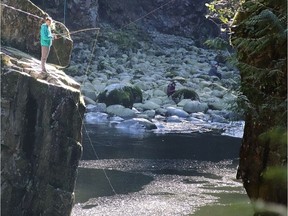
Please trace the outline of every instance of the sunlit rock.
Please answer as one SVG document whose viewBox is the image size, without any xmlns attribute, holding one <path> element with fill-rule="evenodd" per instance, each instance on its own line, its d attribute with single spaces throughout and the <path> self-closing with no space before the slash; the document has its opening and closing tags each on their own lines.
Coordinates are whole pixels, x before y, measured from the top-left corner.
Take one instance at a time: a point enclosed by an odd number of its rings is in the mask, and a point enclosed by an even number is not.
<svg viewBox="0 0 288 216">
<path fill-rule="evenodd" d="M 18 50 L 7 47 L 1 47 L 1 51 L 13 59 L 10 65 L 1 65 L 1 182 L 1 197 L 1 215 L 70 215 L 75 198 L 74 189 L 78 165 L 82 152 L 82 121 L 85 109 L 80 90 L 80 85 L 62 72 L 52 66 L 48 66 L 49 73 L 45 74 L 41 73 L 40 61 Z"/>
</svg>

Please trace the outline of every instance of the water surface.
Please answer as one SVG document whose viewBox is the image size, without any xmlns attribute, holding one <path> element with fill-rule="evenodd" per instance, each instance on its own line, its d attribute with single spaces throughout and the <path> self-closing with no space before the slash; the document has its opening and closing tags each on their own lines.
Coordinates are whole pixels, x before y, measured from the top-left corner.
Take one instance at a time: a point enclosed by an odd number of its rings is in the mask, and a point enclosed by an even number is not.
<svg viewBox="0 0 288 216">
<path fill-rule="evenodd" d="M 243 216 L 253 215 L 248 199 L 241 183 L 235 179 L 238 162 L 238 157 L 241 139 L 212 133 L 182 133 L 157 134 L 150 132 L 141 133 L 120 130 L 102 125 L 86 125 L 87 131 L 92 142 L 93 148 L 87 136 L 84 139 L 84 151 L 75 192 L 77 203 L 73 209 L 72 215 L 83 216 L 101 215 L 118 216 L 122 215 L 145 216 L 163 215 L 167 216 L 184 215 L 194 215 L 198 216 L 209 215 L 229 215 L 236 210 L 242 209 Z"/>
</svg>

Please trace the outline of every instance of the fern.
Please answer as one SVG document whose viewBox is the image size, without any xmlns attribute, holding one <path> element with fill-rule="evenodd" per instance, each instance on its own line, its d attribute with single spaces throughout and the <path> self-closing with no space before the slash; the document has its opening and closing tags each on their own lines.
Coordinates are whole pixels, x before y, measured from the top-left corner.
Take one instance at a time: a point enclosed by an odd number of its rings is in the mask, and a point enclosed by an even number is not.
<svg viewBox="0 0 288 216">
<path fill-rule="evenodd" d="M 217 37 L 213 39 L 209 39 L 204 42 L 204 44 L 208 46 L 210 48 L 212 48 L 220 50 L 225 50 L 229 48 L 230 46 L 228 42 L 228 41 L 225 40 L 219 37 Z"/>
</svg>

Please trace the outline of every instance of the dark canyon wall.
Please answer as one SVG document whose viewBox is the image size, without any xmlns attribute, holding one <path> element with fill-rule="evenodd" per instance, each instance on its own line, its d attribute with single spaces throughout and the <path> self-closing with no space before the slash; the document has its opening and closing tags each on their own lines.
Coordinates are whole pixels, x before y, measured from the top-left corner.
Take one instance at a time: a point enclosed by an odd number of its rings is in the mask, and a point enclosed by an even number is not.
<svg viewBox="0 0 288 216">
<path fill-rule="evenodd" d="M 52 0 L 43 1 L 39 0 L 33 0 L 34 3 L 54 16 L 58 20 L 63 22 L 65 13 L 66 24 L 72 30 L 89 27 L 95 27 L 102 23 L 108 23 L 115 26 L 117 28 L 127 27 L 128 24 L 137 26 L 145 30 L 156 30 L 163 33 L 174 34 L 192 38 L 202 43 L 206 38 L 217 36 L 219 33 L 219 27 L 211 21 L 205 18 L 207 11 L 205 4 L 208 0 L 183 0 L 179 1 L 163 0 L 147 0 L 143 1 L 139 0 L 90 0 L 68 1 L 66 6 L 64 5 L 64 1 Z"/>
</svg>

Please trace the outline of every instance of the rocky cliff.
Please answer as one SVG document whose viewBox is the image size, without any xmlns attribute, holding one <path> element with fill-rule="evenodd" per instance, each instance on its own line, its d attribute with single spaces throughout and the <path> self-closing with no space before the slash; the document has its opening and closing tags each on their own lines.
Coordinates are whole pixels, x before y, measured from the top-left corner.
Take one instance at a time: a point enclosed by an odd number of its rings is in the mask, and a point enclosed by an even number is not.
<svg viewBox="0 0 288 216">
<path fill-rule="evenodd" d="M 28 0 L 23 1 L 9 0 L 2 0 L 1 3 L 1 44 L 3 44 L 17 48 L 35 57 L 40 58 L 40 27 L 44 20 L 46 13 Z M 53 45 L 48 59 L 48 62 L 63 66 L 67 66 L 70 62 L 71 54 L 73 46 L 73 42 L 70 37 L 68 29 L 60 22 L 54 21 L 55 27 L 53 31 L 56 34 L 61 34 L 62 36 L 58 39 L 53 41 Z"/>
<path fill-rule="evenodd" d="M 60 21 L 64 21 L 64 12 L 68 28 L 76 29 L 88 27 L 95 27 L 104 23 L 108 23 L 118 28 L 126 27 L 128 24 L 133 25 L 145 30 L 155 30 L 163 33 L 174 34 L 192 38 L 198 42 L 204 42 L 207 38 L 219 35 L 219 26 L 204 17 L 208 13 L 205 3 L 210 1 L 208 0 L 186 0 L 176 1 L 150 0 L 146 1 L 136 0 L 124 0 L 120 1 L 116 0 L 112 0 L 108 1 L 104 0 L 89 0 L 67 1 L 67 5 L 57 0 L 46 0 L 48 1 L 33 0 L 33 2 L 53 15 Z"/>
<path fill-rule="evenodd" d="M 85 108 L 81 98 L 79 85 L 73 80 L 52 66 L 48 66 L 50 73 L 46 76 L 39 72 L 40 68 L 38 60 L 18 50 L 2 46 L 1 59 L 1 197 L 1 216 L 22 216 L 57 215 L 61 216 L 70 215 L 74 199 L 74 188 L 77 172 L 78 163 L 82 152 L 81 140 L 82 118 L 84 114 Z"/>
</svg>

